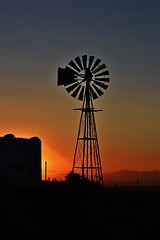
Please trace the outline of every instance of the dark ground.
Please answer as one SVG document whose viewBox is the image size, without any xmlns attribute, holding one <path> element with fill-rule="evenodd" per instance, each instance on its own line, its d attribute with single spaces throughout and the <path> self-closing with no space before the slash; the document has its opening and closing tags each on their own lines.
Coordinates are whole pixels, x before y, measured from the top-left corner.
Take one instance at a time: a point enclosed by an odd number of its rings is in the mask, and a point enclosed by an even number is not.
<svg viewBox="0 0 160 240">
<path fill-rule="evenodd" d="M 146 239 L 155 240 L 160 240 L 160 190 L 158 187 L 142 188 L 138 189 L 134 188 L 120 187 L 115 187 L 102 189 L 91 187 L 90 188 L 79 186 L 68 186 L 64 184 L 58 182 L 46 185 L 35 188 L 28 188 L 5 186 L 1 186 L 0 208 L 1 222 L 1 233 L 2 239 L 43 239 L 47 240 L 58 239 L 100 239 L 115 240 L 119 239 L 126 240 L 141 240 Z"/>
</svg>

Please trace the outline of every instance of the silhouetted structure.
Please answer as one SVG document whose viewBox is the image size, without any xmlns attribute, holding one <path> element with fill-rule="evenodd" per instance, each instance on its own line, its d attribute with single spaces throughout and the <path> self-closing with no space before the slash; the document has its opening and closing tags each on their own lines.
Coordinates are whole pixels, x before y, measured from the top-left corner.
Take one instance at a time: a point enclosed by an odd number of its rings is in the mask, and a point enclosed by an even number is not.
<svg viewBox="0 0 160 240">
<path fill-rule="evenodd" d="M 3 137 L 0 137 L 0 183 L 3 184 L 21 185 L 32 186 L 39 185 L 41 182 L 41 142 L 39 138 L 37 137 L 31 137 L 30 139 L 22 138 L 17 138 L 12 134 L 8 134 Z"/>
<path fill-rule="evenodd" d="M 45 161 L 45 182 L 47 179 L 47 161 Z"/>
<path fill-rule="evenodd" d="M 58 85 L 64 85 L 68 93 L 70 93 L 72 97 L 76 98 L 82 102 L 82 108 L 76 109 L 74 110 L 81 110 L 81 114 L 75 150 L 73 162 L 72 172 L 79 173 L 83 179 L 87 178 L 88 179 L 103 185 L 103 178 L 99 147 L 94 113 L 102 110 L 96 110 L 93 106 L 93 101 L 103 95 L 105 91 L 108 87 L 107 83 L 109 82 L 109 72 L 107 69 L 105 64 L 101 64 L 101 60 L 92 56 L 87 57 L 87 55 L 83 55 L 81 59 L 79 56 L 69 62 L 69 66 L 66 66 L 66 68 L 58 68 Z"/>
</svg>

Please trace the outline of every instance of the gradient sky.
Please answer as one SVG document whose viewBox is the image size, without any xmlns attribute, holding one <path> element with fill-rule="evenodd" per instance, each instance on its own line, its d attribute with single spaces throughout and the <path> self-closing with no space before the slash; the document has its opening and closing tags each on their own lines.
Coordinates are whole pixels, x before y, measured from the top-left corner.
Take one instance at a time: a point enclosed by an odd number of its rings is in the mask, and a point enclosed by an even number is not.
<svg viewBox="0 0 160 240">
<path fill-rule="evenodd" d="M 0 106 L 1 110 L 0 127 L 0 135 L 2 136 L 8 133 L 12 133 L 17 137 L 28 137 L 37 136 L 42 140 L 43 166 L 46 160 L 48 164 L 48 176 L 52 178 L 58 173 L 63 173 L 71 170 L 80 114 L 78 111 L 73 111 L 74 108 L 81 107 L 81 102 L 71 97 L 63 87 L 57 87 L 57 70 L 59 66 L 64 67 L 75 57 L 87 54 L 101 59 L 107 66 L 110 73 L 110 83 L 106 93 L 94 102 L 95 107 L 104 111 L 96 113 L 96 121 L 101 157 L 103 172 L 109 172 L 123 169 L 134 170 L 160 170 L 160 58 L 160 1 L 156 0 L 69 0 L 23 0 L 0 0 Z"/>
</svg>

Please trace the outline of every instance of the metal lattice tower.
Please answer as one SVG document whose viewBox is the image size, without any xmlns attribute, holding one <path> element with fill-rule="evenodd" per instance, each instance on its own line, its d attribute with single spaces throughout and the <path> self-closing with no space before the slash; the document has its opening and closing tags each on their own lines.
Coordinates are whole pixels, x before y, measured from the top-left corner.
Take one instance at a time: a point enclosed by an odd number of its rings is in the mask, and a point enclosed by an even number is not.
<svg viewBox="0 0 160 240">
<path fill-rule="evenodd" d="M 106 90 L 108 86 L 107 84 L 109 81 L 109 73 L 107 69 L 105 64 L 101 64 L 101 59 L 95 59 L 94 55 L 87 58 L 87 55 L 83 55 L 82 58 L 78 57 L 75 58 L 75 63 L 72 59 L 66 68 L 58 68 L 58 85 L 64 85 L 68 93 L 71 93 L 71 96 L 78 99 L 82 101 L 82 108 L 76 109 L 74 110 L 80 110 L 81 112 L 78 134 L 76 144 L 73 161 L 72 172 L 79 173 L 83 180 L 86 178 L 92 181 L 96 182 L 103 186 L 103 178 L 101 161 L 96 126 L 95 118 L 94 113 L 101 110 L 94 109 L 93 105 L 93 101 L 99 97 L 104 94 L 104 90 Z"/>
</svg>

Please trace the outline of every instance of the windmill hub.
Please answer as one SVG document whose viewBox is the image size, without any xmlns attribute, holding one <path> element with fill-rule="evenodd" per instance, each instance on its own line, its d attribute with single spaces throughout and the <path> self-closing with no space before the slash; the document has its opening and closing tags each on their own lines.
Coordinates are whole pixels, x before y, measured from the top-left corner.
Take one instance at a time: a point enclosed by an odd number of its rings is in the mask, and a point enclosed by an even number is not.
<svg viewBox="0 0 160 240">
<path fill-rule="evenodd" d="M 86 69 L 84 77 L 84 80 L 88 82 L 90 82 L 92 79 L 93 75 L 90 70 L 91 69 L 87 68 Z"/>
</svg>

